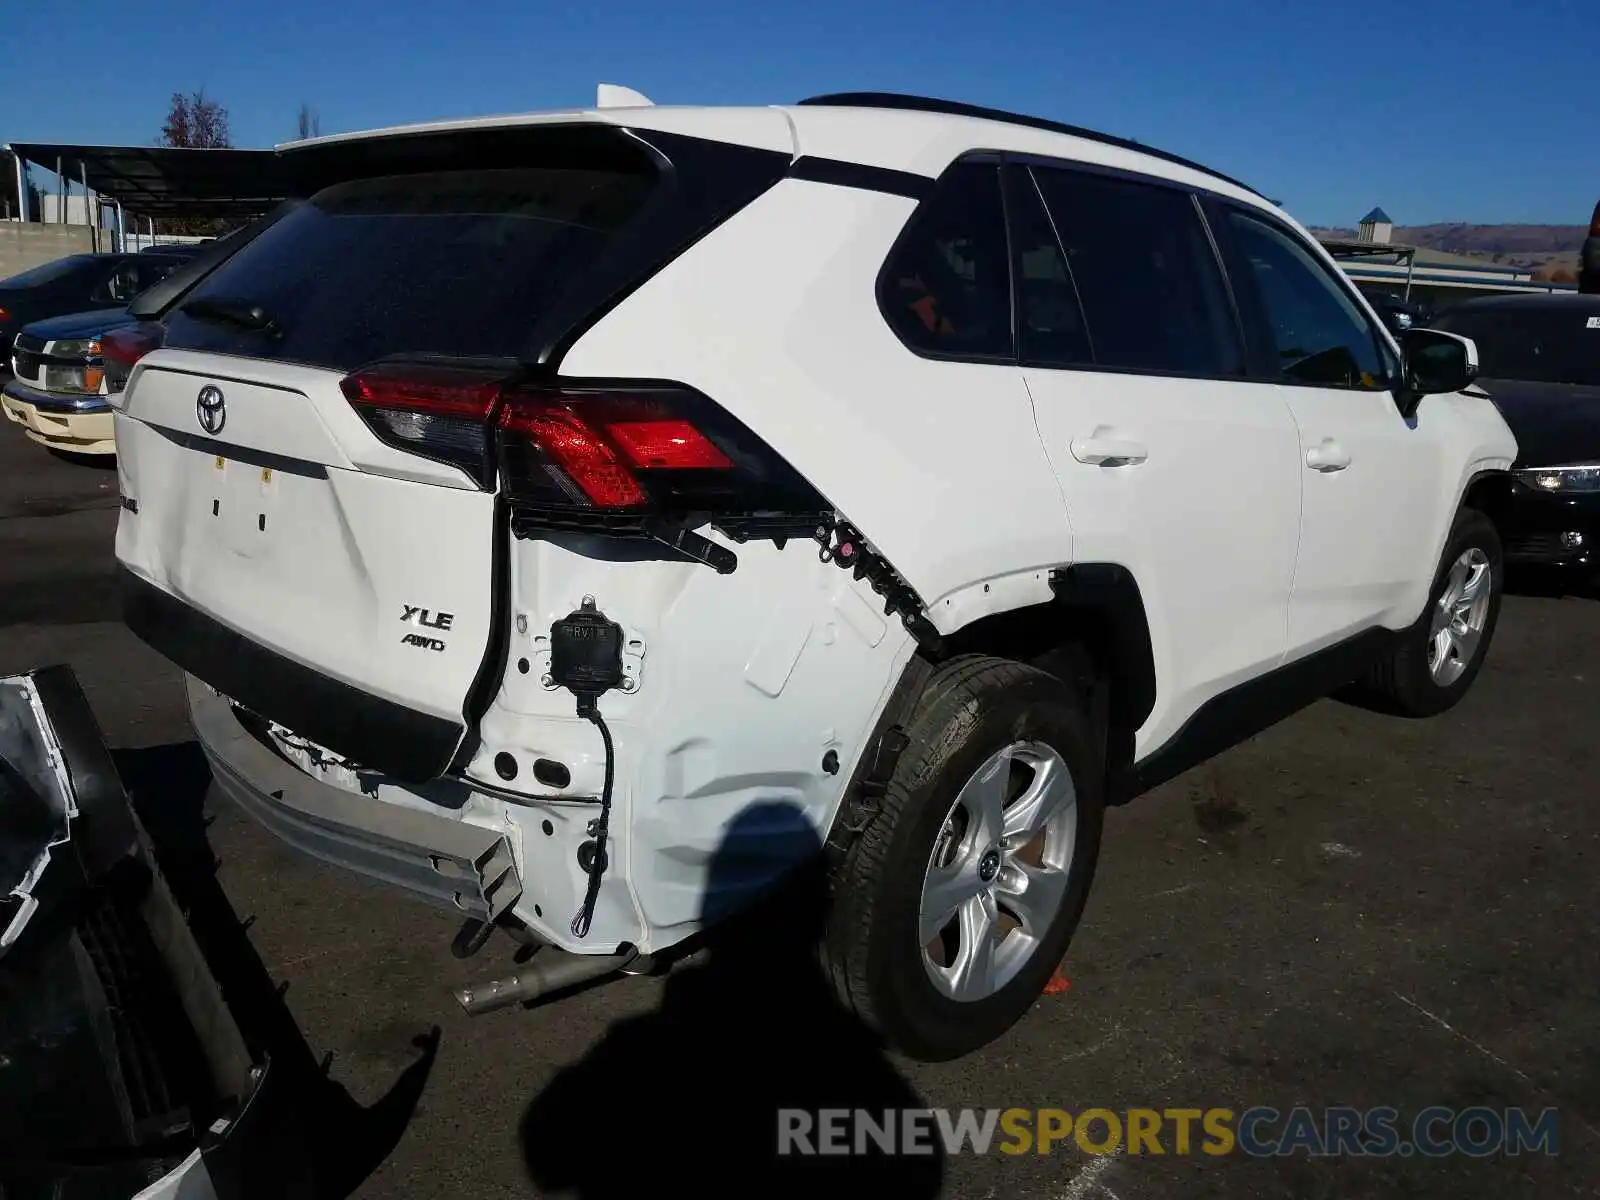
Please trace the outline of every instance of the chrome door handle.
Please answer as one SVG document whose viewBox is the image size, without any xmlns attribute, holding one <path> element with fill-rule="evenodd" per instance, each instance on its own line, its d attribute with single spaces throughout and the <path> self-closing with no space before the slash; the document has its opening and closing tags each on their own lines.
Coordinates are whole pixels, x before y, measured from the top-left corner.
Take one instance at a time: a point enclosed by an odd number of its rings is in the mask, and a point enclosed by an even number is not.
<svg viewBox="0 0 1600 1200">
<path fill-rule="evenodd" d="M 1070 447 L 1073 457 L 1078 461 L 1089 465 L 1106 466 L 1130 465 L 1144 462 L 1148 457 L 1148 451 L 1144 445 L 1135 441 L 1097 436 L 1073 440 Z"/>
<path fill-rule="evenodd" d="M 1343 470 L 1351 464 L 1351 456 L 1340 444 L 1332 439 L 1324 439 L 1321 443 L 1308 449 L 1306 453 L 1306 462 L 1310 468 L 1323 473 L 1329 473 Z"/>
</svg>

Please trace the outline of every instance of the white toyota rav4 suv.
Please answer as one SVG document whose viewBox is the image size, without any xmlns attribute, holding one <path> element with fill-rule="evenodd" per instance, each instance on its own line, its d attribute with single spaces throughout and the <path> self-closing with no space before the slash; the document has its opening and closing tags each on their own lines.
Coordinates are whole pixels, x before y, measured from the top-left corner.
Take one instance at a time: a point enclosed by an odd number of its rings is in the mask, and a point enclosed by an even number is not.
<svg viewBox="0 0 1600 1200">
<path fill-rule="evenodd" d="M 294 846 L 463 912 L 469 950 L 493 927 L 548 945 L 543 973 L 461 996 L 474 1009 L 679 951 L 805 858 L 827 863 L 833 888 L 822 955 L 848 1002 L 892 1043 L 917 1058 L 953 1058 L 998 1037 L 1025 1012 L 1063 956 L 1094 875 L 1104 812 L 1319 697 L 1354 685 L 1410 716 L 1448 709 L 1473 682 L 1497 619 L 1502 559 L 1492 517 L 1516 443 L 1489 400 L 1470 389 L 1476 354 L 1469 340 L 1412 329 L 1397 342 L 1307 231 L 1247 186 L 1146 146 L 1032 118 L 903 96 L 853 93 L 768 109 L 608 106 L 324 137 L 281 149 L 295 199 L 140 297 L 145 325 L 115 338 L 106 355 L 126 380 L 115 422 L 123 505 L 117 539 L 126 623 L 187 673 L 193 721 L 223 790 Z"/>
</svg>

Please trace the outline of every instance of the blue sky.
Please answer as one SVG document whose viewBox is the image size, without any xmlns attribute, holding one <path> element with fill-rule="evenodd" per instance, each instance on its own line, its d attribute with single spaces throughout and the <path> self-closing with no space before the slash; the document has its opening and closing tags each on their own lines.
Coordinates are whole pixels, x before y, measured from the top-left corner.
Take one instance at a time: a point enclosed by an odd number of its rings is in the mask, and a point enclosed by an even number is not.
<svg viewBox="0 0 1600 1200">
<path fill-rule="evenodd" d="M 229 108 L 236 145 L 265 146 L 292 138 L 301 101 L 319 110 L 324 133 L 428 119 L 591 103 L 599 80 L 634 86 L 659 103 L 775 103 L 835 90 L 909 91 L 1024 111 L 1122 134 L 1205 162 L 1262 189 L 1310 224 L 1350 224 L 1378 203 L 1401 225 L 1436 221 L 1586 223 L 1600 192 L 1600 8 L 1581 0 L 1411 0 L 1407 3 L 1275 4 L 1223 0 L 1209 5 L 1119 0 L 1088 5 L 1034 0 L 809 0 L 568 3 L 424 0 L 278 0 L 266 5 L 180 0 L 154 5 L 72 0 L 70 27 L 92 32 L 92 50 L 67 50 L 61 11 L 18 0 L 0 26 L 0 61 L 49 64 L 0 88 L 0 140 L 146 144 L 156 137 L 172 91 L 202 88 Z"/>
</svg>

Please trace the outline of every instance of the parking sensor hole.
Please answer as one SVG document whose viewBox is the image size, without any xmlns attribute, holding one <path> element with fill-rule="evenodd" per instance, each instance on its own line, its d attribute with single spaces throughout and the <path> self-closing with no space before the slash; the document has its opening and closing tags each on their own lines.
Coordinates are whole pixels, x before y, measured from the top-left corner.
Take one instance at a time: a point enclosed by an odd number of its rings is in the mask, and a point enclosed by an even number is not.
<svg viewBox="0 0 1600 1200">
<path fill-rule="evenodd" d="M 501 778 L 508 781 L 515 778 L 518 770 L 515 757 L 507 752 L 500 752 L 495 756 L 494 764 L 496 772 Z"/>
</svg>

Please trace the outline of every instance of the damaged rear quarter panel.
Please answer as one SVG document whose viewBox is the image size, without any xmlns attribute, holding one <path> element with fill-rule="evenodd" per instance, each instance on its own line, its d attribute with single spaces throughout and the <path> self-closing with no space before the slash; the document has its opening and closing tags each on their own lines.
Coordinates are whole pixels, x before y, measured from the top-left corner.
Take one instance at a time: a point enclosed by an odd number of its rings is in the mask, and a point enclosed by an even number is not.
<svg viewBox="0 0 1600 1200">
<path fill-rule="evenodd" d="M 573 779 L 555 798 L 599 795 L 604 765 L 601 741 L 591 724 L 577 717 L 571 693 L 542 684 L 540 638 L 587 595 L 638 644 L 637 690 L 608 692 L 599 701 L 617 751 L 610 853 L 619 869 L 606 872 L 589 937 L 576 946 L 566 926 L 581 900 L 584 880 L 575 860 L 591 808 L 507 805 L 519 829 L 523 872 L 530 885 L 517 914 L 555 943 L 590 950 L 628 940 L 646 951 L 673 945 L 795 859 L 794 827 L 752 832 L 736 846 L 724 841 L 731 821 L 751 805 L 778 802 L 800 809 L 822 842 L 881 706 L 916 646 L 900 621 L 882 614 L 882 601 L 847 571 L 820 560 L 815 541 L 733 543 L 707 531 L 739 556 L 739 568 L 728 576 L 622 542 L 555 534 L 513 541 L 509 670 L 481 726 L 482 742 L 469 774 L 494 782 L 496 755 L 511 752 L 523 770 L 541 756 L 567 764 Z M 823 765 L 830 749 L 838 756 L 832 774 Z"/>
</svg>

